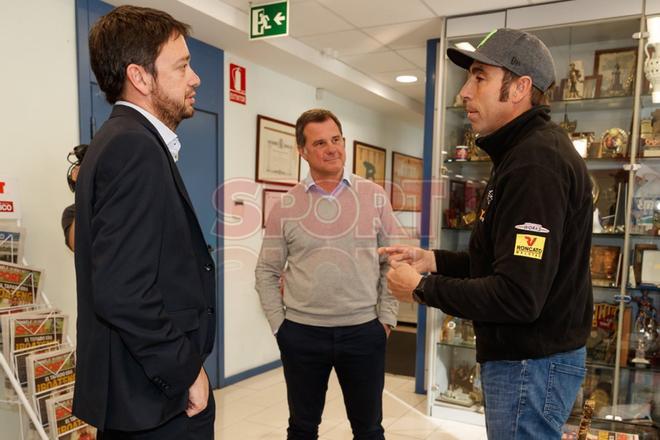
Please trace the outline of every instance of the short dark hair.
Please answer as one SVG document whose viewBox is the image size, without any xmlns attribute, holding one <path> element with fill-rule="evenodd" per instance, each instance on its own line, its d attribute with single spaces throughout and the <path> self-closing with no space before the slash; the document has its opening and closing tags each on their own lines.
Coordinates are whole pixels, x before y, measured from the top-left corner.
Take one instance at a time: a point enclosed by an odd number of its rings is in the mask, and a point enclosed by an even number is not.
<svg viewBox="0 0 660 440">
<path fill-rule="evenodd" d="M 299 148 L 301 148 L 305 145 L 306 141 L 304 134 L 304 129 L 306 125 L 313 122 L 318 123 L 331 119 L 335 122 L 338 127 L 341 134 L 343 135 L 342 126 L 339 120 L 331 111 L 324 109 L 312 109 L 303 112 L 296 122 L 296 141 Z"/>
<path fill-rule="evenodd" d="M 549 105 L 551 96 L 551 92 L 554 88 L 554 82 L 552 82 L 546 92 L 542 91 L 535 86 L 532 86 L 531 102 L 532 106 L 545 105 Z M 504 74 L 500 91 L 499 101 L 506 102 L 509 97 L 509 89 L 512 82 L 520 78 L 520 76 L 505 68 L 502 68 Z"/>
<path fill-rule="evenodd" d="M 156 76 L 155 61 L 163 45 L 171 38 L 176 38 L 181 35 L 185 37 L 189 35 L 189 26 L 176 20 L 167 13 L 154 9 L 127 5 L 118 7 L 102 17 L 93 25 L 89 35 L 89 46 L 91 66 L 100 87 L 109 103 L 114 104 L 122 94 L 126 78 L 126 69 L 129 64 L 136 64 L 141 66 L 150 74 Z"/>
</svg>

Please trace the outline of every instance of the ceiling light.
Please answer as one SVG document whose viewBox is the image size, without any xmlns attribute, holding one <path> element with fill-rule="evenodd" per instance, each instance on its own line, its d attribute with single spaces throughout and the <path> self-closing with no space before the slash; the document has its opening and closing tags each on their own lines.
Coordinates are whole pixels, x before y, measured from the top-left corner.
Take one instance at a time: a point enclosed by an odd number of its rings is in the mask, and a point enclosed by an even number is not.
<svg viewBox="0 0 660 440">
<path fill-rule="evenodd" d="M 418 78 L 416 76 L 412 75 L 400 75 L 396 77 L 396 81 L 402 83 L 412 83 L 417 82 Z"/>
<path fill-rule="evenodd" d="M 456 47 L 463 50 L 474 52 L 475 50 L 474 46 L 471 43 L 467 42 L 460 42 L 454 45 L 456 46 Z"/>
</svg>

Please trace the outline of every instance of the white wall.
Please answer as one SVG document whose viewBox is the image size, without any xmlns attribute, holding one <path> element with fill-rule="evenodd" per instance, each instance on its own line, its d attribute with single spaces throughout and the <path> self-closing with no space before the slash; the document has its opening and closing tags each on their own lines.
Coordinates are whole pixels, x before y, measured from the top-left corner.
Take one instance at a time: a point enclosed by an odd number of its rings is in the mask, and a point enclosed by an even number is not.
<svg viewBox="0 0 660 440">
<path fill-rule="evenodd" d="M 334 112 L 341 121 L 346 139 L 347 155 L 346 170 L 352 170 L 353 141 L 357 140 L 388 149 L 386 167 L 388 180 L 391 173 L 391 150 L 421 157 L 423 146 L 423 129 L 406 124 L 369 109 L 357 105 L 326 92 L 321 100 L 316 100 L 316 88 L 232 55 L 225 52 L 225 75 L 227 78 L 229 62 L 247 67 L 247 106 L 230 102 L 225 87 L 225 182 L 254 180 L 256 149 L 256 121 L 259 114 L 294 124 L 299 115 L 305 110 L 316 107 L 326 108 Z M 226 257 L 225 296 L 225 375 L 231 376 L 279 359 L 279 354 L 276 344 L 261 310 L 257 294 L 254 288 L 254 270 L 258 253 L 260 249 L 262 232 L 259 219 L 257 227 L 249 228 L 248 237 L 237 238 L 225 237 Z M 230 189 L 230 193 L 246 201 L 243 211 L 246 217 L 254 212 L 248 204 L 260 207 L 262 202 L 261 185 L 245 184 L 240 195 Z M 303 160 L 301 178 L 307 175 L 308 168 Z M 407 215 L 402 222 L 410 224 L 413 216 Z M 225 191 L 227 203 L 231 203 L 230 198 Z M 230 183 L 227 188 L 237 188 Z"/>
<path fill-rule="evenodd" d="M 46 270 L 45 291 L 53 304 L 75 318 L 75 279 L 72 253 L 66 248 L 60 222 L 62 209 L 73 202 L 73 194 L 69 191 L 66 181 L 67 162 L 66 155 L 79 142 L 78 127 L 78 104 L 74 0 L 0 1 L 0 39 L 3 59 L 0 74 L 3 103 L 0 107 L 0 175 L 17 177 L 20 185 L 23 217 L 22 225 L 27 229 L 25 255 L 28 263 Z M 74 318 L 69 329 L 75 330 Z"/>
<path fill-rule="evenodd" d="M 27 229 L 25 255 L 28 263 L 46 270 L 45 291 L 52 303 L 73 317 L 69 328 L 75 331 L 75 279 L 72 253 L 65 247 L 60 222 L 62 209 L 74 201 L 66 183 L 66 155 L 78 142 L 78 116 L 74 0 L 0 1 L 0 44 L 3 59 L 0 80 L 3 102 L 0 108 L 0 175 L 18 177 L 20 186 L 23 218 L 22 225 Z M 4 406 L 0 410 L 1 438 L 19 438 L 19 419 L 16 406 Z"/>
</svg>

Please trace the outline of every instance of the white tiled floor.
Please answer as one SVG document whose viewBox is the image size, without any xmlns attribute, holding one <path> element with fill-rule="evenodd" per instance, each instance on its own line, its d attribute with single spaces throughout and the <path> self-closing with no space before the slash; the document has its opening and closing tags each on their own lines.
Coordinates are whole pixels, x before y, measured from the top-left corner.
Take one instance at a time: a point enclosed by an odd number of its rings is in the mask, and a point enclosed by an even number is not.
<svg viewBox="0 0 660 440">
<path fill-rule="evenodd" d="M 288 415 L 284 377 L 280 368 L 246 380 L 214 392 L 217 410 L 216 415 L 216 440 L 285 440 Z M 409 440 L 418 439 L 441 440 L 486 440 L 485 429 L 456 422 L 441 421 L 425 416 L 425 397 L 414 393 L 414 382 L 412 378 L 387 374 L 385 382 L 383 427 L 384 425 L 386 440 Z M 320 432 L 320 440 L 349 440 L 353 439 L 346 415 L 340 388 L 334 372 L 331 376 Z"/>
</svg>

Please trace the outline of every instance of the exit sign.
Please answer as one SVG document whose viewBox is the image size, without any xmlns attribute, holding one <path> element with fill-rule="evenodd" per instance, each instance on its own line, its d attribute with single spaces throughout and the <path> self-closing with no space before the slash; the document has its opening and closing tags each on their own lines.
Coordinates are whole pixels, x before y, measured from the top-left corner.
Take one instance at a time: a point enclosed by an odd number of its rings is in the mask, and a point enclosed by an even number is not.
<svg viewBox="0 0 660 440">
<path fill-rule="evenodd" d="M 289 13 L 288 0 L 250 6 L 250 40 L 253 40 L 288 35 L 289 29 Z"/>
</svg>

